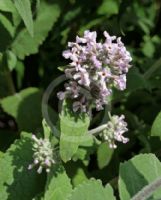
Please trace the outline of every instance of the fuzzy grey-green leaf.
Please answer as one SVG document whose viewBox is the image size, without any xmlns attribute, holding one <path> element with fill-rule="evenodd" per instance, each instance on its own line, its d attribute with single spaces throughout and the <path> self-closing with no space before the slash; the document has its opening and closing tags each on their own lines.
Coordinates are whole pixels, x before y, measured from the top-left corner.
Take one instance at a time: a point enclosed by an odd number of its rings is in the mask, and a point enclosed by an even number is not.
<svg viewBox="0 0 161 200">
<path fill-rule="evenodd" d="M 120 166 L 119 175 L 119 191 L 121 200 L 128 200 L 132 198 L 135 194 L 139 192 L 142 188 L 158 178 L 159 177 L 161 177 L 161 164 L 154 154 L 142 154 L 138 155 L 126 162 L 121 164 Z M 154 193 L 152 197 L 147 200 L 153 200 L 160 199 L 161 195 L 161 190 L 157 189 Z"/>
<path fill-rule="evenodd" d="M 113 191 L 110 185 L 108 185 L 104 188 L 100 180 L 96 180 L 93 179 L 86 181 L 76 187 L 69 198 L 67 200 L 100 200 L 116 200 L 113 194 Z"/>
<path fill-rule="evenodd" d="M 60 9 L 58 5 L 54 3 L 48 3 L 44 1 L 41 1 L 40 5 L 37 12 L 37 17 L 34 21 L 34 37 L 31 37 L 29 34 L 26 29 L 23 29 L 18 35 L 14 41 L 12 45 L 12 49 L 15 54 L 21 59 L 24 59 L 25 56 L 29 56 L 28 55 L 37 53 L 38 51 L 39 46 L 41 45 L 47 36 L 52 27 L 57 20 L 60 14 Z"/>
<path fill-rule="evenodd" d="M 90 121 L 89 117 L 87 114 L 83 113 L 74 113 L 69 102 L 65 101 L 63 105 L 62 114 L 61 112 L 60 119 L 60 130 L 61 134 L 60 141 L 60 154 L 63 161 L 66 162 L 71 159 L 74 154 L 76 153 L 78 148 L 81 143 L 81 146 L 83 142 L 87 143 L 87 140 L 92 139 L 88 137 L 87 133 Z"/>
<path fill-rule="evenodd" d="M 70 180 L 67 175 L 64 168 L 60 165 L 61 166 L 57 165 L 59 166 L 53 166 L 53 167 L 48 175 L 47 184 L 46 186 L 44 200 L 66 200 L 69 195 L 70 194 L 72 190 L 72 186 L 70 182 Z"/>
<path fill-rule="evenodd" d="M 12 96 L 9 96 L 1 100 L 1 105 L 4 111 L 16 119 L 20 131 L 24 130 L 27 131 L 34 131 L 41 126 L 42 117 L 41 114 L 41 104 L 42 92 L 37 88 L 27 88 L 16 94 Z"/>
<path fill-rule="evenodd" d="M 151 134 L 151 136 L 158 136 L 161 140 L 161 112 L 159 112 L 154 121 L 152 125 Z"/>
<path fill-rule="evenodd" d="M 113 153 L 113 149 L 110 149 L 108 144 L 107 143 L 103 143 L 98 147 L 97 154 L 97 160 L 99 168 L 101 169 L 107 165 L 108 165 L 108 164 L 110 161 L 112 157 Z"/>
<path fill-rule="evenodd" d="M 14 200 L 27 200 L 32 199 L 35 195 L 41 191 L 41 185 L 42 179 L 41 181 L 41 176 L 38 175 L 35 170 L 30 171 L 28 170 L 28 166 L 32 161 L 32 151 L 31 144 L 32 146 L 31 134 L 23 132 L 21 135 L 22 135 L 21 139 L 18 140 L 13 144 L 11 146 L 3 156 L 0 160 L 0 199 L 5 200 L 11 199 Z"/>
</svg>

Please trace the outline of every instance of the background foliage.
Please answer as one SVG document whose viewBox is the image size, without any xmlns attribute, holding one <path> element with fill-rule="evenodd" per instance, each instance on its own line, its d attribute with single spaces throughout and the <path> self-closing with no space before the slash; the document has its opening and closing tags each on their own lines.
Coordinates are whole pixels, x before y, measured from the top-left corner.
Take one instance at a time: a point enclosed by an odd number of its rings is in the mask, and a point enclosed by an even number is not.
<svg viewBox="0 0 161 200">
<path fill-rule="evenodd" d="M 105 199 L 107 195 L 114 199 L 112 189 L 107 183 L 110 183 L 113 187 L 116 198 L 119 192 L 122 200 L 129 199 L 144 186 L 154 180 L 161 175 L 160 169 L 161 149 L 161 58 L 160 50 L 161 48 L 161 2 L 157 0 L 58 0 L 0 0 L 0 106 L 0 199 L 40 199 L 42 191 L 46 191 L 44 199 L 66 199 L 71 200 L 87 198 L 79 195 L 89 193 L 88 198 Z M 84 147 L 78 148 L 79 144 L 72 145 L 73 150 L 64 153 L 63 149 L 64 145 L 69 145 L 68 143 L 64 144 L 62 139 L 60 145 L 60 150 L 63 161 L 65 162 L 73 156 L 74 159 L 64 164 L 65 169 L 53 169 L 53 173 L 61 171 L 57 176 L 52 174 L 51 178 L 43 174 L 40 177 L 33 172 L 26 172 L 26 164 L 22 164 L 21 158 L 25 159 L 25 163 L 31 159 L 29 149 L 23 150 L 31 142 L 29 133 L 20 133 L 23 131 L 32 133 L 36 133 L 42 129 L 41 124 L 42 119 L 41 108 L 41 101 L 43 92 L 50 82 L 63 73 L 57 68 L 66 64 L 66 62 L 62 57 L 62 52 L 66 47 L 68 41 L 74 41 L 76 34 L 81 34 L 87 29 L 96 30 L 98 34 L 98 38 L 102 38 L 102 32 L 106 30 L 113 35 L 121 36 L 123 41 L 133 57 L 132 67 L 128 73 L 127 88 L 124 92 L 119 92 L 115 91 L 112 100 L 112 112 L 117 114 L 121 113 L 125 114 L 129 129 L 128 135 L 130 142 L 126 145 L 119 145 L 118 149 L 114 151 L 110 150 L 106 144 L 99 145 L 98 141 L 89 140 L 88 144 L 84 144 Z M 104 111 L 99 113 L 94 112 L 90 128 L 96 127 L 104 115 Z M 68 125 L 67 120 L 73 120 L 68 116 L 62 115 L 60 127 L 68 130 Z M 53 93 L 50 102 L 50 106 L 57 112 L 57 102 L 56 93 Z M 93 191 L 102 190 L 98 197 L 92 195 Z M 154 198 L 161 197 L 160 191 L 155 191 Z M 102 182 L 87 179 L 92 177 L 102 180 Z M 86 150 L 89 146 L 93 146 L 87 154 Z M 71 184 L 78 187 L 71 192 L 72 188 Z M 151 172 L 154 165 L 156 166 L 156 172 Z M 63 183 L 64 187 L 61 192 L 59 189 Z M 129 159 L 130 160 L 120 165 L 119 164 Z M 134 181 L 134 174 L 136 174 L 136 181 Z M 88 129 L 85 124 L 83 129 Z M 20 192 L 19 184 L 22 184 Z M 138 180 L 139 184 L 134 185 Z M 67 130 L 66 135 L 70 134 Z M 74 130 L 79 133 L 80 130 Z M 5 170 L 8 173 L 7 178 Z M 63 118 L 66 123 L 64 125 Z M 71 182 L 67 179 L 71 178 Z M 41 185 L 37 186 L 41 181 Z"/>
</svg>

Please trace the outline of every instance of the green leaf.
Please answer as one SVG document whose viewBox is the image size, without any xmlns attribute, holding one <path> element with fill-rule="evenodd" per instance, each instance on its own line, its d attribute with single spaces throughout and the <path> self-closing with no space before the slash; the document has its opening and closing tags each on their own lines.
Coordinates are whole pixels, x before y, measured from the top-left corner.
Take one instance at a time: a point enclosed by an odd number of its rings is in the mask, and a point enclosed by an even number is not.
<svg viewBox="0 0 161 200">
<path fill-rule="evenodd" d="M 1 65 L 3 69 L 3 74 L 6 70 L 7 71 L 10 73 L 10 71 L 12 71 L 16 66 L 17 62 L 17 58 L 13 52 L 9 50 L 6 50 L 3 54 L 0 61 L 0 65 Z"/>
<path fill-rule="evenodd" d="M 147 84 L 146 81 L 143 76 L 138 70 L 137 68 L 133 67 L 129 70 L 129 71 L 127 75 L 127 90 L 131 92 L 132 92 L 139 89 L 146 88 L 147 88 Z"/>
<path fill-rule="evenodd" d="M 113 191 L 110 185 L 108 185 L 104 188 L 100 180 L 96 180 L 92 179 L 87 181 L 77 186 L 74 190 L 71 195 L 67 200 L 100 200 L 107 200 L 107 199 L 111 200 L 115 200 L 115 197 L 113 195 Z"/>
<path fill-rule="evenodd" d="M 85 181 L 89 180 L 88 179 L 86 175 L 84 170 L 82 169 L 84 168 L 78 168 L 78 166 L 75 174 L 72 180 L 73 185 L 76 186 L 84 182 Z"/>
<path fill-rule="evenodd" d="M 10 22 L 4 15 L 0 14 L 0 52 L 4 52 L 8 47 L 10 44 L 12 40 L 12 28 Z"/>
<path fill-rule="evenodd" d="M 32 161 L 32 154 L 33 154 L 31 146 L 32 144 L 32 140 L 29 135 L 31 134 L 26 133 L 22 132 L 22 138 L 18 140 L 12 145 L 11 146 L 3 156 L 0 161 L 0 199 L 6 200 L 10 199 L 15 200 L 13 199 L 20 200 L 27 200 L 32 199 L 35 195 L 41 191 L 43 182 L 42 180 L 42 176 L 38 175 L 35 170 L 31 170 L 31 171 L 28 170 L 28 166 Z"/>
<path fill-rule="evenodd" d="M 25 67 L 23 62 L 19 60 L 18 59 L 16 65 L 15 70 L 17 74 L 17 85 L 18 89 L 22 88 L 23 79 L 25 70 Z"/>
<path fill-rule="evenodd" d="M 116 199 L 114 195 L 113 189 L 110 184 L 108 184 L 105 186 L 106 194 L 108 195 L 108 199 L 112 200 L 116 200 Z"/>
<path fill-rule="evenodd" d="M 161 164 L 159 160 L 157 159 L 155 155 L 151 154 L 141 154 L 136 156 L 128 161 L 123 163 L 120 165 L 119 178 L 119 191 L 121 200 L 128 200 L 132 198 L 135 194 L 139 192 L 142 188 L 158 178 L 159 177 L 161 177 Z M 153 194 L 153 198 L 148 199 L 151 200 L 160 199 L 161 195 L 161 190 L 159 189 Z"/>
<path fill-rule="evenodd" d="M 34 54 L 38 52 L 39 45 L 41 45 L 47 36 L 52 27 L 57 20 L 60 14 L 60 9 L 58 5 L 53 3 L 50 3 L 50 4 L 44 1 L 41 1 L 39 8 L 37 12 L 37 17 L 35 21 L 34 22 L 34 37 L 31 37 L 27 31 L 25 30 L 27 29 L 22 30 L 18 35 L 12 45 L 12 49 L 15 54 L 21 59 L 24 59 L 24 57 L 30 55 L 30 54 Z"/>
<path fill-rule="evenodd" d="M 51 130 L 47 123 L 45 119 L 44 118 L 42 122 L 44 134 L 44 138 L 49 139 L 51 135 Z"/>
<path fill-rule="evenodd" d="M 23 20 L 26 27 L 31 36 L 33 37 L 34 33 L 33 26 L 33 20 L 32 16 L 31 5 L 30 0 L 13 0 L 16 8 L 18 12 Z"/>
<path fill-rule="evenodd" d="M 4 154 L 4 153 L 0 151 L 0 160 L 1 160 Z"/>
<path fill-rule="evenodd" d="M 110 149 L 108 144 L 106 143 L 102 143 L 99 147 L 97 151 L 97 160 L 99 168 L 101 169 L 108 165 L 112 157 L 113 153 L 113 149 Z"/>
<path fill-rule="evenodd" d="M 47 184 L 45 192 L 44 200 L 66 200 L 69 195 L 70 194 L 72 190 L 72 186 L 70 182 L 70 180 L 66 174 L 66 173 L 63 167 L 61 166 L 56 166 L 52 168 L 48 176 Z"/>
<path fill-rule="evenodd" d="M 18 124 L 19 130 L 31 131 L 34 131 L 41 126 L 42 117 L 41 116 L 41 99 L 42 93 L 39 89 L 35 88 L 28 88 L 21 91 L 21 92 L 16 94 L 12 96 L 9 96 L 1 100 L 1 105 L 4 111 L 15 118 Z"/>
<path fill-rule="evenodd" d="M 155 48 L 154 44 L 152 40 L 153 39 L 147 36 L 145 36 L 144 39 L 144 43 L 142 45 L 142 50 L 143 54 L 149 58 L 152 58 L 154 54 L 155 50 Z"/>
<path fill-rule="evenodd" d="M 95 151 L 96 147 L 96 146 L 93 136 L 91 135 L 86 134 L 84 137 L 84 140 L 81 142 L 80 140 L 79 147 L 76 152 L 73 156 L 72 159 L 75 161 L 80 160 L 78 159 L 82 160 L 85 165 L 87 165 L 90 159 L 90 154 L 91 154 Z"/>
<path fill-rule="evenodd" d="M 118 14 L 119 9 L 119 5 L 118 0 L 104 0 L 100 7 L 99 8 L 97 12 L 99 13 L 97 14 L 104 15 L 109 15 Z"/>
<path fill-rule="evenodd" d="M 2 11 L 2 13 L 0 15 L 0 24 L 2 23 L 4 27 L 10 36 L 13 38 L 15 35 L 16 28 L 17 28 L 21 21 L 21 19 L 18 13 L 16 8 L 15 7 L 13 2 L 11 1 L 13 0 L 0 0 L 0 11 Z M 7 34 L 3 33 L 3 31 L 1 27 L 0 28 L 0 33 L 2 40 L 1 42 L 0 40 L 0 50 L 2 45 L 5 41 L 9 40 Z M 10 42 L 6 43 L 9 44 L 9 43 Z M 9 46 L 7 45 L 6 45 L 7 47 Z"/>
<path fill-rule="evenodd" d="M 11 1 L 13 0 L 0 0 L 0 10 L 7 13 L 6 17 L 7 15 L 8 17 L 8 13 L 9 11 L 12 15 L 12 19 L 14 19 L 10 22 L 14 24 L 14 28 L 16 28 L 19 24 L 21 20 L 21 18 L 17 11 L 16 7 L 15 7 L 13 2 Z"/>
<path fill-rule="evenodd" d="M 8 20 L 8 18 L 4 15 L 0 13 L 0 21 L 8 32 L 9 32 L 10 36 L 14 37 L 12 36 L 14 36 L 14 31 L 15 31 L 14 27 L 11 22 L 12 21 Z"/>
<path fill-rule="evenodd" d="M 159 112 L 159 113 L 155 119 L 152 125 L 151 134 L 151 136 L 159 136 L 161 139 L 161 112 Z"/>
<path fill-rule="evenodd" d="M 13 92 L 13 86 L 12 88 L 10 84 L 9 86 L 10 80 L 10 75 L 9 73 L 11 72 L 4 70 L 6 71 L 2 71 L 2 69 L 1 67 L 0 74 L 0 98 L 2 98 L 6 96 L 11 95 Z M 6 81 L 7 80 L 9 81 Z"/>
<path fill-rule="evenodd" d="M 62 112 L 60 116 L 60 130 L 61 134 L 60 141 L 60 154 L 63 161 L 66 162 L 71 159 L 74 154 L 76 153 L 79 146 L 83 142 L 87 142 L 88 139 L 90 139 L 87 134 L 88 129 L 90 121 L 89 117 L 87 114 L 83 113 L 75 113 L 72 111 L 72 107 L 70 103 L 66 101 L 63 103 L 63 107 Z"/>
<path fill-rule="evenodd" d="M 16 66 L 17 62 L 17 58 L 13 52 L 8 50 L 6 53 L 7 55 L 7 61 L 8 67 L 10 70 L 11 72 Z"/>
<path fill-rule="evenodd" d="M 6 12 L 11 12 L 15 11 L 14 5 L 11 0 L 0 0 L 0 10 Z"/>
</svg>

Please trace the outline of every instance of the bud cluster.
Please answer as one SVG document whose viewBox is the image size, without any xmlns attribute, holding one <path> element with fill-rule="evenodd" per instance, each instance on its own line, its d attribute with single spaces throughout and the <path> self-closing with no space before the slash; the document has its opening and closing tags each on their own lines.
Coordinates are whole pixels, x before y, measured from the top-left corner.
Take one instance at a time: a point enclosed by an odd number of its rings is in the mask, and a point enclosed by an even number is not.
<svg viewBox="0 0 161 200">
<path fill-rule="evenodd" d="M 41 139 L 43 138 L 38 139 L 34 134 L 32 137 L 32 138 L 34 142 L 33 147 L 33 152 L 34 152 L 33 156 L 34 162 L 28 166 L 28 169 L 32 169 L 34 166 L 38 166 L 38 168 L 37 172 L 40 173 L 41 173 L 44 168 L 46 169 L 46 172 L 49 172 L 52 165 L 56 163 L 55 159 L 54 161 L 54 156 L 52 147 L 50 141 L 47 139 Z"/>
<path fill-rule="evenodd" d="M 100 135 L 102 136 L 105 141 L 108 141 L 110 149 L 111 148 L 117 148 L 117 144 L 116 146 L 115 141 L 122 142 L 122 143 L 126 143 L 130 140 L 129 139 L 124 137 L 123 134 L 128 131 L 127 127 L 127 123 L 124 121 L 125 117 L 126 116 L 122 115 L 120 117 L 116 115 L 112 115 L 114 116 L 110 116 L 110 120 L 108 121 L 107 126 L 102 132 Z"/>
<path fill-rule="evenodd" d="M 79 110 L 83 112 L 87 112 L 90 105 L 92 104 L 98 110 L 103 109 L 103 105 L 108 104 L 108 99 L 112 92 L 112 88 L 115 88 L 119 90 L 124 90 L 126 87 L 126 75 L 130 67 L 130 63 L 132 59 L 129 52 L 126 49 L 120 38 L 116 38 L 116 36 L 111 36 L 105 31 L 104 33 L 105 39 L 104 43 L 98 42 L 96 41 L 97 33 L 95 32 L 85 31 L 83 37 L 76 37 L 76 42 L 69 42 L 68 45 L 69 49 L 63 52 L 63 56 L 67 59 L 70 59 L 71 61 L 69 65 L 65 70 L 66 77 L 69 79 L 69 82 L 65 84 L 65 92 L 58 92 L 58 97 L 61 101 L 65 98 L 69 98 L 73 99 L 73 109 L 75 112 Z M 90 98 L 82 92 L 82 88 L 88 91 Z"/>
</svg>

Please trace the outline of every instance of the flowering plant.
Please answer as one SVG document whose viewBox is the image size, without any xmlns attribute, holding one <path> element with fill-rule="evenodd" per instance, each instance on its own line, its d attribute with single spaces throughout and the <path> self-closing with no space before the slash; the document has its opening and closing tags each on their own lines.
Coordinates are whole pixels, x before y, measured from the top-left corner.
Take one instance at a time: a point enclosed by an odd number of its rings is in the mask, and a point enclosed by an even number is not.
<svg viewBox="0 0 161 200">
<path fill-rule="evenodd" d="M 161 29 L 159 25 L 161 21 L 161 1 L 134 0 L 130 1 L 107 0 L 97 1 L 90 0 L 86 1 L 66 0 L 57 1 L 45 0 L 0 0 L 0 200 L 114 200 L 157 200 L 161 199 L 161 119 L 160 105 L 161 99 L 161 74 L 160 70 L 161 62 L 160 54 L 161 40 Z"/>
</svg>

